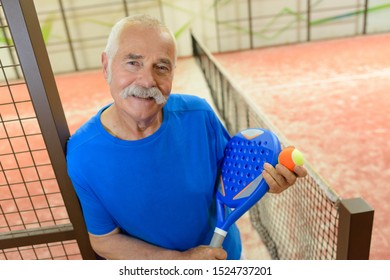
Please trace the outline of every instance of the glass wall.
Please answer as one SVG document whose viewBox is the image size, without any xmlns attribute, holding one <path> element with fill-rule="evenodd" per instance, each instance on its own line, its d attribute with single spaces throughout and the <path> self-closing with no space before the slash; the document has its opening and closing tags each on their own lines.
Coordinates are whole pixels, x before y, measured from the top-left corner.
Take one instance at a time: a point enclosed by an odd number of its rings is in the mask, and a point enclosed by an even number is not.
<svg viewBox="0 0 390 280">
<path fill-rule="evenodd" d="M 41 26 L 42 31 L 54 72 L 59 73 L 100 68 L 101 54 L 112 25 L 121 18 L 129 14 L 146 13 L 154 16 L 163 21 L 174 32 L 178 42 L 179 57 L 192 55 L 190 36 L 190 30 L 196 34 L 212 52 L 232 51 L 334 38 L 390 31 L 390 1 L 379 0 L 256 0 L 34 0 Z M 0 35 L 0 47 L 12 43 L 10 35 L 3 31 Z M 1 52 L 1 60 L 12 60 L 12 54 L 8 52 Z"/>
</svg>

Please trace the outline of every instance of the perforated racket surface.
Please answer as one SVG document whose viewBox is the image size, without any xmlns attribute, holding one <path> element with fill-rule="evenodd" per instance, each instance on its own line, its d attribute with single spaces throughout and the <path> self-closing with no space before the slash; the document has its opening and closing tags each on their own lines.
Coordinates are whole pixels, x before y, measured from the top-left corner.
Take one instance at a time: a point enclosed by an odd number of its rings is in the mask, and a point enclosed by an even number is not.
<svg viewBox="0 0 390 280">
<path fill-rule="evenodd" d="M 216 197 L 217 201 L 217 216 L 218 214 L 217 226 L 212 240 L 209 246 L 216 247 L 220 247 L 227 232 L 230 226 L 236 221 L 259 200 L 262 198 L 269 188 L 262 176 L 263 166 L 266 161 L 275 167 L 278 160 L 278 156 L 281 150 L 281 146 L 279 141 L 275 134 L 268 130 L 257 128 L 252 128 L 241 131 L 231 138 L 226 147 L 222 168 L 220 182 Z"/>
</svg>

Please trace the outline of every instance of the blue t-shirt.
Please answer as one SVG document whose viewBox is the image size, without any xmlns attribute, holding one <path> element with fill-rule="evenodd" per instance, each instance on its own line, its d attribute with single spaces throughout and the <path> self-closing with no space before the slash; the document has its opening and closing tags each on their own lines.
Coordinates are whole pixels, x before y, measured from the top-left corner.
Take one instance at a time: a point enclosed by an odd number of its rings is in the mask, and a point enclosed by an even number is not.
<svg viewBox="0 0 390 280">
<path fill-rule="evenodd" d="M 85 220 L 89 232 L 96 235 L 106 234 L 119 227 L 122 232 L 147 242 L 164 248 L 183 251 L 201 245 L 209 245 L 216 223 L 215 192 L 220 163 L 223 157 L 225 146 L 230 137 L 207 102 L 197 97 L 188 95 L 171 94 L 163 109 L 163 122 L 159 129 L 152 135 L 139 140 L 122 140 L 111 135 L 104 128 L 100 120 L 101 113 L 109 106 L 102 109 L 76 132 L 69 140 L 67 150 L 68 172 L 81 203 Z M 241 243 L 238 229 L 234 224 L 229 231 L 223 245 L 228 254 L 228 259 L 240 259 Z"/>
</svg>

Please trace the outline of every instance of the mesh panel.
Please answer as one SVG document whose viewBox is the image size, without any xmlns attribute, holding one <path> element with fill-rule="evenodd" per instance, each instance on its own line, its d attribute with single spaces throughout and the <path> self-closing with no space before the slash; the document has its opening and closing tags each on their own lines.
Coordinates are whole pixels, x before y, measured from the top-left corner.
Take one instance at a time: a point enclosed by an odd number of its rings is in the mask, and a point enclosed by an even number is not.
<svg viewBox="0 0 390 280">
<path fill-rule="evenodd" d="M 3 248 L 8 248 L 7 242 L 12 238 L 34 236 L 47 233 L 49 231 L 59 232 L 73 228 L 70 222 L 59 187 L 46 147 L 33 104 L 31 100 L 28 88 L 23 75 L 4 14 L 3 5 L 0 5 L 0 62 L 0 241 Z M 67 258 L 80 258 L 80 253 L 76 242 L 61 242 L 6 249 L 0 250 L 0 259 L 44 259 Z"/>
<path fill-rule="evenodd" d="M 0 195 L 0 232 L 24 229 L 68 223 L 69 221 L 59 189 L 39 126 L 26 84 L 21 80 L 13 81 L 8 79 L 6 69 L 20 66 L 5 65 L 0 60 L 0 66 L 2 73 L 2 80 L 0 86 Z"/>
<path fill-rule="evenodd" d="M 68 241 L 58 242 L 46 244 L 41 244 L 29 246 L 20 247 L 8 249 L 0 250 L 0 260 L 52 260 L 77 260 L 81 259 L 80 252 L 76 241 Z"/>
</svg>

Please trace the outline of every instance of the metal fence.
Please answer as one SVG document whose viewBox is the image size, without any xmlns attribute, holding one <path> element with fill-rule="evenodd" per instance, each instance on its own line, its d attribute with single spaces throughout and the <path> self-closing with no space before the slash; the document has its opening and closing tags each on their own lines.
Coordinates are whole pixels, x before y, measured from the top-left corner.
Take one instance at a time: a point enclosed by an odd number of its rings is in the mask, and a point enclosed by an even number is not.
<svg viewBox="0 0 390 280">
<path fill-rule="evenodd" d="M 235 1 L 217 1 L 215 7 L 216 41 L 218 52 L 243 50 L 269 46 L 281 45 L 337 38 L 356 36 L 390 31 L 390 4 L 383 1 L 355 0 L 336 1 L 332 0 L 298 0 L 294 1 L 246 0 L 237 0 Z M 212 45 L 206 42 L 206 46 Z"/>
<path fill-rule="evenodd" d="M 0 0 L 1 32 L 11 39 L 0 47 L 1 54 L 7 53 L 11 56 L 0 56 L 0 224 L 0 259 L 94 259 L 95 255 L 91 248 L 79 204 L 66 170 L 65 147 L 69 132 L 44 43 L 34 5 L 32 0 Z M 19 79 L 8 79 L 16 73 Z"/>
<path fill-rule="evenodd" d="M 331 0 L 280 0 L 276 1 L 268 0 L 215 0 L 188 1 L 189 5 L 183 5 L 184 1 L 141 0 L 34 0 L 42 32 L 53 70 L 56 74 L 61 73 L 101 68 L 100 55 L 105 46 L 107 37 L 113 24 L 121 17 L 137 13 L 147 13 L 167 23 L 175 32 L 178 38 L 179 51 L 186 56 L 190 54 L 190 39 L 188 30 L 191 26 L 197 28 L 197 35 L 201 34 L 206 44 L 212 52 L 233 51 L 291 43 L 295 43 L 390 31 L 390 4 L 380 0 L 347 0 L 343 1 Z M 200 13 L 199 8 L 202 4 L 207 13 Z M 10 39 L 4 34 L 0 34 L 0 39 Z"/>
</svg>

